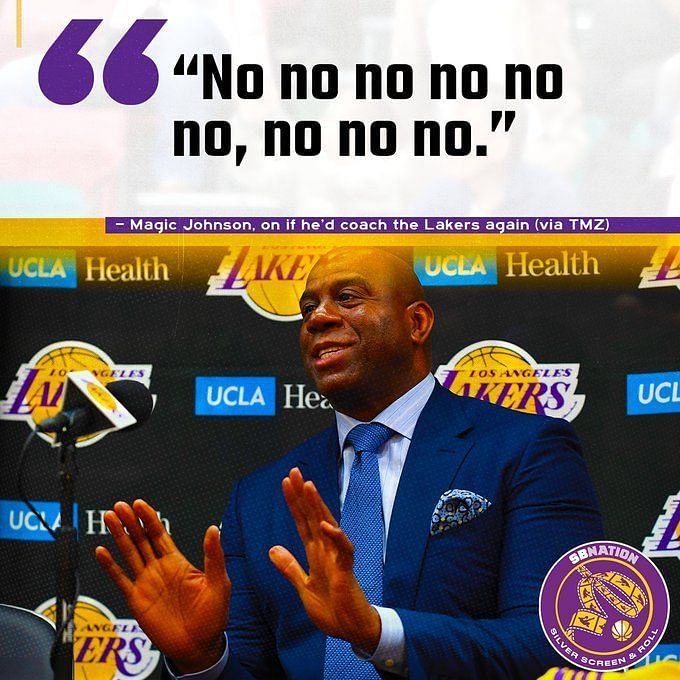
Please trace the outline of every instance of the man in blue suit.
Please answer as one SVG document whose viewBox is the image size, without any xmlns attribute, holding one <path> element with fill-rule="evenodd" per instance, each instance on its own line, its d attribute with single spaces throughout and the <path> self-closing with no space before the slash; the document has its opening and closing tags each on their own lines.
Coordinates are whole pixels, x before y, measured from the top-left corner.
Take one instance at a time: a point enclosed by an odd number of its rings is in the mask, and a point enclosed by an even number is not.
<svg viewBox="0 0 680 680">
<path fill-rule="evenodd" d="M 457 397 L 440 387 L 432 377 L 429 337 L 435 317 L 410 266 L 384 250 L 337 249 L 321 259 L 310 274 L 301 301 L 300 343 L 306 370 L 336 410 L 336 424 L 236 485 L 220 531 L 211 526 L 206 533 L 204 573 L 187 563 L 146 502 L 118 503 L 104 517 L 133 578 L 120 568 L 106 548 L 97 547 L 97 559 L 124 594 L 134 616 L 167 659 L 170 676 L 206 680 L 240 678 L 340 679 L 408 676 L 412 678 L 536 678 L 558 660 L 541 631 L 537 610 L 540 584 L 551 564 L 571 547 L 603 536 L 596 500 L 573 430 L 563 421 L 513 412 L 481 401 Z"/>
</svg>

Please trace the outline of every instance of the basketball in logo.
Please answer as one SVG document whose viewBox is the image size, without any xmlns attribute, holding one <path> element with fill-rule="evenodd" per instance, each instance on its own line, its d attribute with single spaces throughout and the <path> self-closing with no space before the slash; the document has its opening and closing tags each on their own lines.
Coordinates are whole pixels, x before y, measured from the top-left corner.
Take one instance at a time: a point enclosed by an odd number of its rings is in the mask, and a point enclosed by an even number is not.
<svg viewBox="0 0 680 680">
<path fill-rule="evenodd" d="M 501 374 L 506 378 L 515 378 L 515 382 L 524 385 L 537 383 L 532 364 L 516 349 L 508 345 L 494 344 L 489 344 L 474 349 L 456 361 L 457 374 L 450 388 L 453 393 L 460 394 L 466 391 L 478 393 L 479 389 L 491 379 Z M 536 400 L 528 400 L 521 410 L 532 413 L 537 413 Z M 497 390 L 500 394 L 503 386 L 499 383 Z"/>
<path fill-rule="evenodd" d="M 291 281 L 271 280 L 267 281 L 253 280 L 246 285 L 246 293 L 256 307 L 276 317 L 298 319 L 300 312 L 299 300 L 305 288 L 305 281 Z"/>
<path fill-rule="evenodd" d="M 612 635 L 616 641 L 626 641 L 632 636 L 633 632 L 633 628 L 631 624 L 627 621 L 623 620 L 619 620 L 613 623 L 612 630 Z"/>
</svg>

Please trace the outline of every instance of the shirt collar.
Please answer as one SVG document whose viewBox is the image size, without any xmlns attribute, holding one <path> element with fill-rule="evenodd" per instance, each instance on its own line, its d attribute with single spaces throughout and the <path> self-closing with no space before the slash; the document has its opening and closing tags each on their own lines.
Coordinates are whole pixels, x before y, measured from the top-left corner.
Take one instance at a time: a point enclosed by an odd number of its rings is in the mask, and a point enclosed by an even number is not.
<svg viewBox="0 0 680 680">
<path fill-rule="evenodd" d="M 435 377 L 429 372 L 426 377 L 392 403 L 376 416 L 371 422 L 378 422 L 389 427 L 403 437 L 411 439 L 418 419 L 435 386 Z M 345 440 L 351 429 L 362 422 L 346 414 L 335 411 L 340 450 L 344 450 Z"/>
</svg>

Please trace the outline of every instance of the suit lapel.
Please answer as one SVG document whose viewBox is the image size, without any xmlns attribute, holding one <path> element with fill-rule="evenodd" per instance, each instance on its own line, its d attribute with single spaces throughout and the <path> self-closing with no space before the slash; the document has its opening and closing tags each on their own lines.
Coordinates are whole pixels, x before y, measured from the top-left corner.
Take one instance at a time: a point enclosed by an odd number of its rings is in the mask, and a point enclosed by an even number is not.
<svg viewBox="0 0 680 680">
<path fill-rule="evenodd" d="M 313 481 L 322 498 L 335 518 L 339 521 L 340 515 L 338 479 L 338 458 L 340 454 L 338 441 L 337 428 L 333 426 L 322 433 L 321 440 L 313 447 L 308 447 L 300 454 L 299 466 L 305 480 Z"/>
<path fill-rule="evenodd" d="M 421 564 L 429 535 L 432 513 L 441 494 L 448 489 L 466 455 L 472 446 L 472 441 L 460 436 L 472 427 L 461 407 L 447 390 L 437 384 L 418 420 L 400 479 L 389 527 L 384 574 L 384 605 L 389 606 L 413 607 L 417 589 Z"/>
</svg>

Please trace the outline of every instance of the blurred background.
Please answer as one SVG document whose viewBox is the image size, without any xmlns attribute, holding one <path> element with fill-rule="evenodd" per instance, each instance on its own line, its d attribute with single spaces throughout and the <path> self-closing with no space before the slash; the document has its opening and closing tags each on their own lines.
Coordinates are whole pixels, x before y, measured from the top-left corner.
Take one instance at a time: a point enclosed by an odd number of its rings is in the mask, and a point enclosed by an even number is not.
<svg viewBox="0 0 680 680">
<path fill-rule="evenodd" d="M 101 0 L 97 2 L 22 0 L 22 48 L 15 47 L 17 0 L 5 0 L 0 3 L 0 206 L 2 216 L 91 216 L 135 214 L 297 214 L 674 215 L 680 202 L 680 4 L 671 0 L 482 0 L 474 3 L 443 0 L 207 0 L 192 4 L 175 0 Z M 115 104 L 102 88 L 101 73 L 106 57 L 134 20 L 143 17 L 169 20 L 147 50 L 160 69 L 160 84 L 155 96 L 140 106 Z M 81 52 L 95 66 L 95 88 L 87 99 L 73 107 L 53 104 L 41 94 L 36 78 L 42 56 L 72 18 L 100 18 L 103 22 Z M 264 97 L 258 100 L 202 100 L 199 78 L 172 76 L 173 66 L 181 53 L 233 54 L 235 64 L 257 62 L 265 69 Z M 454 120 L 472 120 L 477 143 L 489 143 L 485 158 L 413 158 L 410 122 L 415 119 Z M 237 168 L 232 157 L 174 157 L 171 149 L 173 120 L 229 120 L 235 142 L 249 145 L 244 164 Z M 390 118 L 399 124 L 399 153 L 391 158 L 338 158 L 337 120 L 355 118 L 366 121 Z M 430 101 L 427 90 L 429 63 L 483 63 L 489 67 L 490 97 L 480 102 Z M 561 99 L 503 103 L 502 80 L 504 63 L 559 63 L 564 69 L 564 94 Z M 278 67 L 283 63 L 334 63 L 340 68 L 340 96 L 330 101 L 281 101 L 278 95 Z M 262 120 L 299 120 L 312 118 L 322 122 L 324 151 L 316 158 L 264 158 L 262 146 Z M 410 63 L 415 68 L 415 96 L 408 101 L 354 100 L 354 64 Z M 509 134 L 489 132 L 491 108 L 515 108 L 518 116 Z"/>
</svg>

